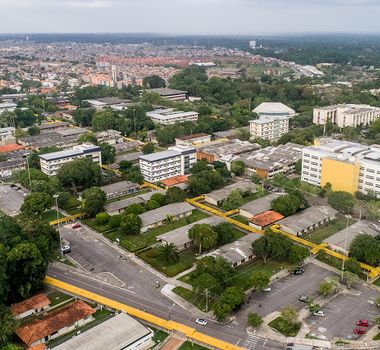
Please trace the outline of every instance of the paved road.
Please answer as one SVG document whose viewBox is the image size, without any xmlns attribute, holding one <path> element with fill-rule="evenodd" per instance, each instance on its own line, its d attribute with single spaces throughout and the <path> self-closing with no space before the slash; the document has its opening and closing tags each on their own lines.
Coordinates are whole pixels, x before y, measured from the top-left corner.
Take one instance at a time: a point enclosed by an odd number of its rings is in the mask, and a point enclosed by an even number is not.
<svg viewBox="0 0 380 350">
<path fill-rule="evenodd" d="M 0 185 L 0 210 L 4 212 L 10 216 L 14 216 L 18 214 L 23 203 L 26 192 L 22 189 L 17 189 L 17 187 L 11 187 L 7 184 L 3 184 L 5 185 Z"/>
<path fill-rule="evenodd" d="M 353 334 L 353 330 L 356 326 L 356 321 L 359 319 L 367 319 L 371 327 L 374 323 L 379 314 L 379 312 L 374 302 L 378 296 L 378 292 L 362 285 L 356 285 L 352 292 L 357 295 L 343 294 L 339 295 L 322 308 L 325 312 L 325 317 L 310 316 L 306 321 L 310 327 L 310 335 L 315 336 L 321 339 L 332 339 L 333 337 L 337 337 L 345 339 L 358 339 L 359 337 Z"/>
</svg>

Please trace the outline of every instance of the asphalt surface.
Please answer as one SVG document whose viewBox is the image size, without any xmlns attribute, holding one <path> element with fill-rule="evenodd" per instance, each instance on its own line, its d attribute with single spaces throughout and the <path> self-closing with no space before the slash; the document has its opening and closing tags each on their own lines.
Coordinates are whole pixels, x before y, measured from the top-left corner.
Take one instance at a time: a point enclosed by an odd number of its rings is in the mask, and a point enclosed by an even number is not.
<svg viewBox="0 0 380 350">
<path fill-rule="evenodd" d="M 350 292 L 357 295 L 347 294 L 340 294 L 322 308 L 325 313 L 324 317 L 311 316 L 305 320 L 308 324 L 310 328 L 310 335 L 327 340 L 337 337 L 345 339 L 358 339 L 360 336 L 353 334 L 354 328 L 357 328 L 356 321 L 360 319 L 366 319 L 369 323 L 370 327 L 374 325 L 376 319 L 379 315 L 379 311 L 374 302 L 378 296 L 378 292 L 363 285 L 358 284 Z M 366 329 L 364 326 L 360 328 Z"/>
<path fill-rule="evenodd" d="M 19 214 L 20 209 L 23 203 L 25 194 L 24 190 L 20 189 L 17 189 L 17 187 L 10 187 L 10 185 L 0 185 L 0 210 L 10 216 L 14 216 Z"/>
<path fill-rule="evenodd" d="M 301 295 L 315 299 L 318 295 L 319 286 L 322 281 L 328 277 L 333 275 L 333 273 L 314 264 L 309 263 L 302 267 L 306 270 L 303 275 L 290 275 L 271 283 L 271 292 L 262 292 L 252 293 L 249 299 L 249 302 L 244 305 L 241 312 L 238 313 L 237 317 L 238 323 L 245 323 L 249 312 L 254 312 L 264 317 L 273 312 L 280 311 L 285 306 L 292 306 L 299 310 L 305 307 L 307 304 L 298 300 Z"/>
</svg>

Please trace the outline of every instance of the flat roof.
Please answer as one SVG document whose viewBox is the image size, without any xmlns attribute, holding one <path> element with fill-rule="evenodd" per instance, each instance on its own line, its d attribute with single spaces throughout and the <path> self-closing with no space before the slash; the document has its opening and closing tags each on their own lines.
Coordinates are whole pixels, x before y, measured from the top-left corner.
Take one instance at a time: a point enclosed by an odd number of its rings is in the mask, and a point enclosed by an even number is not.
<svg viewBox="0 0 380 350">
<path fill-rule="evenodd" d="M 181 153 L 179 151 L 171 150 L 165 150 L 167 151 L 158 152 L 139 156 L 139 159 L 149 162 L 152 162 L 162 160 L 173 157 L 180 156 Z"/>
<path fill-rule="evenodd" d="M 141 324 L 136 320 L 130 316 L 124 313 L 121 313 L 108 320 L 74 337 L 60 345 L 57 346 L 53 349 L 60 350 L 111 350 L 120 350 L 151 334 L 153 335 L 151 330 Z"/>
<path fill-rule="evenodd" d="M 243 192 L 247 191 L 249 190 L 253 192 L 257 192 L 256 188 L 256 184 L 250 181 L 239 181 L 228 185 L 223 188 L 216 190 L 213 191 L 207 194 L 205 194 L 205 197 L 209 197 L 217 201 L 220 201 L 228 197 L 229 194 L 235 190 L 239 190 Z"/>
<path fill-rule="evenodd" d="M 129 181 L 125 181 L 127 180 L 119 182 L 118 182 L 107 185 L 100 187 L 106 194 L 111 194 L 121 192 L 128 188 L 135 188 L 135 187 L 139 188 L 140 186 L 139 184 Z"/>
<path fill-rule="evenodd" d="M 292 115 L 290 114 L 295 114 L 295 111 L 281 102 L 263 102 L 252 111 L 259 114 L 261 113 L 264 114 L 287 114 Z"/>
<path fill-rule="evenodd" d="M 257 215 L 258 214 L 269 210 L 272 208 L 272 204 L 271 204 L 273 200 L 283 195 L 284 194 L 278 193 L 272 193 L 268 195 L 252 201 L 247 203 L 240 207 L 240 209 L 246 211 L 252 215 L 253 216 Z"/>
<path fill-rule="evenodd" d="M 65 158 L 73 156 L 80 155 L 86 153 L 99 151 L 101 150 L 99 146 L 91 145 L 79 145 L 81 146 L 76 146 L 72 149 L 55 152 L 39 155 L 40 158 L 47 161 L 57 159 Z"/>
<path fill-rule="evenodd" d="M 156 88 L 152 89 L 149 89 L 143 90 L 149 93 L 157 93 L 161 95 L 162 96 L 166 96 L 182 94 L 186 94 L 189 92 L 187 91 L 179 90 L 175 89 L 165 88 Z"/>
<path fill-rule="evenodd" d="M 104 206 L 105 211 L 108 213 L 112 213 L 117 212 L 122 209 L 126 208 L 131 205 L 134 204 L 139 204 L 144 203 L 144 200 L 136 196 L 134 197 L 133 197 L 122 200 L 115 202 L 109 203 Z"/>
</svg>

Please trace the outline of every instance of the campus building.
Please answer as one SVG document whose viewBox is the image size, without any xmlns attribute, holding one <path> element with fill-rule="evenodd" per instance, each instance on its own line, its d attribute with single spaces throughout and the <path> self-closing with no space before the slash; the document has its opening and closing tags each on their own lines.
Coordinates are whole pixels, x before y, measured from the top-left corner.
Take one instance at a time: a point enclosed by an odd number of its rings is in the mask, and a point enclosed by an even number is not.
<svg viewBox="0 0 380 350">
<path fill-rule="evenodd" d="M 281 136 L 289 132 L 289 118 L 285 116 L 280 116 L 272 119 L 266 118 L 262 118 L 250 121 L 250 136 L 252 139 L 259 138 L 267 140 L 272 141 L 278 140 Z"/>
<path fill-rule="evenodd" d="M 323 107 L 314 108 L 313 115 L 313 123 L 318 124 L 324 125 L 328 121 L 340 127 L 355 127 L 359 125 L 367 125 L 374 121 L 380 117 L 380 108 L 367 105 L 349 104 L 341 104 L 337 105 L 334 105 Z"/>
<path fill-rule="evenodd" d="M 253 112 L 258 114 L 260 118 L 269 119 L 274 119 L 280 117 L 284 117 L 289 118 L 293 117 L 296 113 L 294 110 L 282 103 L 278 102 L 263 102 L 253 110 Z"/>
<path fill-rule="evenodd" d="M 167 125 L 184 122 L 188 121 L 193 122 L 197 122 L 199 113 L 192 111 L 185 112 L 183 111 L 176 111 L 172 108 L 168 108 L 166 109 L 157 109 L 146 113 L 147 117 L 149 117 L 153 122 L 158 124 Z"/>
<path fill-rule="evenodd" d="M 380 145 L 374 145 L 369 146 L 356 143 L 326 138 L 317 139 L 314 147 L 307 147 L 303 149 L 302 160 L 302 169 L 301 180 L 319 186 L 324 186 L 328 183 L 331 184 L 333 191 L 345 191 L 353 194 L 358 191 L 364 194 L 373 193 L 380 198 Z"/>
<path fill-rule="evenodd" d="M 184 175 L 189 173 L 190 169 L 196 161 L 196 152 L 195 148 L 192 148 L 177 146 L 170 148 L 166 151 L 159 152 L 146 155 L 141 155 L 139 158 L 139 163 L 141 172 L 145 180 L 152 183 L 156 182 L 179 175 Z"/>
<path fill-rule="evenodd" d="M 148 89 L 141 91 L 141 94 L 145 93 L 143 92 L 150 93 L 156 93 L 160 95 L 163 99 L 173 101 L 183 101 L 188 100 L 188 92 L 186 91 L 179 90 L 167 88 L 155 88 L 153 89 Z"/>
<path fill-rule="evenodd" d="M 70 150 L 66 150 L 62 151 L 49 153 L 38 156 L 40 157 L 41 170 L 46 174 L 50 176 L 56 175 L 59 168 L 64 164 L 79 158 L 84 158 L 89 159 L 101 166 L 101 151 L 100 147 L 89 144 L 84 144 L 75 146 Z"/>
</svg>

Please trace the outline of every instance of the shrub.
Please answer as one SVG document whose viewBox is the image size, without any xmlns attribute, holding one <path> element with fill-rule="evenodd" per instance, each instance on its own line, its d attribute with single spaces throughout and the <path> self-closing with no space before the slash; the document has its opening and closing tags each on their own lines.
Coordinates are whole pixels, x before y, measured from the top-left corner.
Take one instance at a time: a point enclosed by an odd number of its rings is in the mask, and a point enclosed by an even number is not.
<svg viewBox="0 0 380 350">
<path fill-rule="evenodd" d="M 263 318 L 258 315 L 254 313 L 249 313 L 248 315 L 247 322 L 249 326 L 256 327 L 260 326 L 263 322 Z"/>
<path fill-rule="evenodd" d="M 105 224 L 108 222 L 110 217 L 109 216 L 107 213 L 101 212 L 96 215 L 96 223 L 100 225 L 104 225 Z"/>
<path fill-rule="evenodd" d="M 120 226 L 121 219 L 121 215 L 117 214 L 119 215 L 115 215 L 110 217 L 108 222 L 108 226 L 111 228 L 116 228 Z"/>
</svg>

